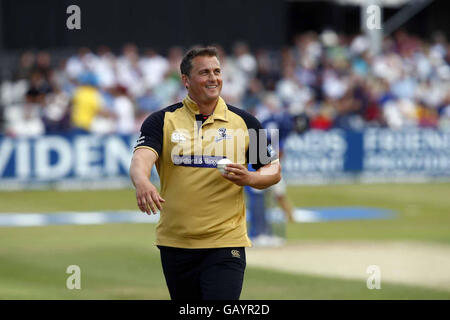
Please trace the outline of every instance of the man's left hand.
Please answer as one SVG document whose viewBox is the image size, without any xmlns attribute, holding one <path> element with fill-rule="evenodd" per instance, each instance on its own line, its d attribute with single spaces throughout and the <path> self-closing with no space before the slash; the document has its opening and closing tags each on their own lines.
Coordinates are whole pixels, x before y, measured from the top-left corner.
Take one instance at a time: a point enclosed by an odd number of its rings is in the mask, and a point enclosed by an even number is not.
<svg viewBox="0 0 450 320">
<path fill-rule="evenodd" d="M 238 164 L 232 163 L 225 166 L 225 173 L 221 175 L 226 179 L 234 183 L 239 186 L 243 186 L 250 185 L 253 177 L 253 173 L 249 171 L 248 171 L 246 167 L 240 164 Z"/>
</svg>

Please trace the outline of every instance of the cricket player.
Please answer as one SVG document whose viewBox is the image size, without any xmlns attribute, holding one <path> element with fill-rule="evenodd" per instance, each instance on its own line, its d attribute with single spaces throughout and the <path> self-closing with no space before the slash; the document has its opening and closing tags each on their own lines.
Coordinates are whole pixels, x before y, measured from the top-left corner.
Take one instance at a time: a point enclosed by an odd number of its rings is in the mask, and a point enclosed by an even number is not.
<svg viewBox="0 0 450 320">
<path fill-rule="evenodd" d="M 217 300 L 221 299 L 236 300 L 240 298 L 246 264 L 245 247 L 252 246 L 247 233 L 244 197 L 244 185 L 259 189 L 266 189 L 281 180 L 281 170 L 277 155 L 271 147 L 259 121 L 247 112 L 228 104 L 221 98 L 222 80 L 221 69 L 216 48 L 193 48 L 185 54 L 180 66 L 182 79 L 188 93 L 183 101 L 153 113 L 142 124 L 141 133 L 134 151 L 130 168 L 130 176 L 136 190 L 136 200 L 140 210 L 149 214 L 160 212 L 160 219 L 156 228 L 156 244 L 160 251 L 162 266 L 171 299 Z M 161 180 L 160 192 L 150 181 L 150 174 L 155 164 Z M 217 170 L 217 161 L 226 157 L 233 162 L 227 165 L 223 174 Z M 247 168 L 249 162 L 256 171 L 250 172 Z"/>
</svg>

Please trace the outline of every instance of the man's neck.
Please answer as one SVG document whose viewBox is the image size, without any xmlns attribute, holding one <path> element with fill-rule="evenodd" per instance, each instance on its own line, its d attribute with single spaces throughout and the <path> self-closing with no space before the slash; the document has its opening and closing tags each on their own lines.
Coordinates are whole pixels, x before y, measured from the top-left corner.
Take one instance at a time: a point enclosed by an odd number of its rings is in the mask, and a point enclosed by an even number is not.
<svg viewBox="0 0 450 320">
<path fill-rule="evenodd" d="M 201 103 L 197 101 L 191 97 L 191 98 L 197 105 L 199 109 L 199 113 L 205 115 L 209 115 L 213 113 L 218 102 L 218 99 L 210 103 Z"/>
</svg>

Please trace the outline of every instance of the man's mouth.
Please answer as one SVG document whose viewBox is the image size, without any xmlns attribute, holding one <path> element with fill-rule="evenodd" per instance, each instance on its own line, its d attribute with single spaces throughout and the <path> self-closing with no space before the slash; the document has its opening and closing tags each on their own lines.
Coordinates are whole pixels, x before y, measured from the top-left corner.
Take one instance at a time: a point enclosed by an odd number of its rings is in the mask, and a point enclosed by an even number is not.
<svg viewBox="0 0 450 320">
<path fill-rule="evenodd" d="M 206 86 L 206 88 L 211 89 L 217 88 L 219 86 L 215 85 L 208 85 L 210 86 Z"/>
</svg>

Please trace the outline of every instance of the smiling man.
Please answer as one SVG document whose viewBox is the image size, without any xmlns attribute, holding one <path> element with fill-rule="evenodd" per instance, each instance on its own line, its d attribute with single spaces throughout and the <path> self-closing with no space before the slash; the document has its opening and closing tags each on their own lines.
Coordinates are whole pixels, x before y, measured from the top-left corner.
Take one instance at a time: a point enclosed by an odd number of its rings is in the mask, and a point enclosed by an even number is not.
<svg viewBox="0 0 450 320">
<path fill-rule="evenodd" d="M 224 299 L 228 300 L 239 299 L 242 288 L 246 264 L 245 247 L 251 246 L 247 233 L 243 185 L 263 189 L 278 182 L 282 177 L 278 156 L 274 153 L 258 120 L 243 110 L 226 104 L 220 96 L 222 85 L 221 70 L 215 47 L 193 49 L 186 53 L 180 65 L 182 81 L 188 91 L 186 98 L 181 102 L 151 114 L 142 124 L 141 133 L 135 148 L 130 168 L 130 177 L 136 189 L 136 199 L 140 210 L 149 214 L 160 212 L 160 219 L 156 228 L 157 234 L 156 244 L 160 250 L 163 270 L 171 299 L 215 300 Z M 157 168 L 161 183 L 160 193 L 149 179 L 153 164 Z M 226 157 L 233 162 L 226 167 L 224 174 L 217 171 L 217 161 Z M 248 171 L 246 166 L 250 163 L 256 171 Z"/>
</svg>

